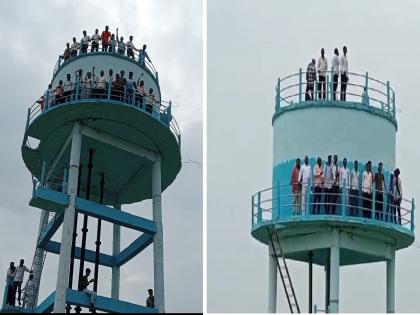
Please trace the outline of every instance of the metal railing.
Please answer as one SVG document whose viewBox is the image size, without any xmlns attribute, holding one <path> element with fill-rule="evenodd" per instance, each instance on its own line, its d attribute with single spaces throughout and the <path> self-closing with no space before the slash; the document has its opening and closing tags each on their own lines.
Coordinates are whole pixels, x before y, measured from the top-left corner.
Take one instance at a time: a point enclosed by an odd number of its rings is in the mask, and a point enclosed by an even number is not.
<svg viewBox="0 0 420 315">
<path fill-rule="evenodd" d="M 35 193 L 38 188 L 44 188 L 52 190 L 66 194 L 67 193 L 67 189 L 68 169 L 66 168 L 62 170 L 57 170 L 53 168 L 47 167 L 45 161 L 39 161 L 41 164 L 41 171 L 39 179 L 32 175 L 33 187 L 33 196 L 35 196 Z"/>
<path fill-rule="evenodd" d="M 385 82 L 376 79 L 369 76 L 368 71 L 364 74 L 350 72 L 346 74 L 348 78 L 347 82 L 343 82 L 346 86 L 345 101 L 341 92 L 341 75 L 338 73 L 338 80 L 334 83 L 334 73 L 328 70 L 325 75 L 325 81 L 321 81 L 318 72 L 315 76 L 315 81 L 306 81 L 308 72 L 304 72 L 300 67 L 299 72 L 278 79 L 276 87 L 276 96 L 275 100 L 276 106 L 276 113 L 288 106 L 305 101 L 326 101 L 349 102 L 359 103 L 371 108 L 376 108 L 390 117 L 395 118 L 396 105 L 395 104 L 395 92 L 391 87 L 389 81 Z M 335 85 L 337 89 L 334 91 Z"/>
<path fill-rule="evenodd" d="M 125 105 L 128 105 L 149 115 L 157 120 L 165 126 L 168 127 L 175 136 L 180 146 L 180 130 L 178 125 L 171 112 L 172 106 L 172 102 L 160 101 L 155 101 L 151 96 L 137 92 L 137 90 L 127 88 L 125 85 L 118 88 L 112 88 L 112 81 L 108 81 L 105 88 L 99 88 L 93 84 L 91 85 L 78 81 L 72 89 L 56 95 L 52 92 L 47 92 L 28 109 L 26 129 L 35 118 L 55 108 L 77 103 L 102 102 L 108 102 Z"/>
<path fill-rule="evenodd" d="M 262 190 L 252 196 L 252 219 L 251 223 L 252 227 L 258 224 L 271 221 L 293 219 L 294 217 L 309 218 L 313 218 L 319 215 L 325 215 L 338 216 L 342 218 L 356 218 L 373 220 L 379 223 L 384 223 L 401 226 L 413 232 L 414 232 L 414 212 L 415 208 L 414 197 L 411 201 L 403 198 L 398 203 L 394 195 L 386 191 L 379 191 L 372 187 L 370 196 L 363 193 L 363 189 L 352 190 L 348 185 L 335 186 L 330 190 L 320 186 L 316 187 L 312 184 L 303 185 L 301 189 L 296 185 L 285 184 Z"/>
<path fill-rule="evenodd" d="M 86 46 L 86 50 L 82 50 L 82 46 L 80 45 L 66 58 L 64 58 L 64 54 L 59 56 L 53 72 L 53 76 L 66 64 L 80 56 L 85 56 L 90 54 L 109 55 L 115 55 L 123 57 L 134 61 L 140 65 L 144 69 L 152 75 L 157 82 L 159 81 L 158 73 L 153 64 L 147 58 L 144 54 L 133 49 L 133 54 L 129 54 L 127 47 L 123 50 L 119 49 L 118 46 L 116 39 L 113 44 L 108 45 L 107 47 L 103 47 L 101 40 L 98 45 L 98 49 L 93 49 L 92 44 L 94 42 L 89 42 Z"/>
</svg>

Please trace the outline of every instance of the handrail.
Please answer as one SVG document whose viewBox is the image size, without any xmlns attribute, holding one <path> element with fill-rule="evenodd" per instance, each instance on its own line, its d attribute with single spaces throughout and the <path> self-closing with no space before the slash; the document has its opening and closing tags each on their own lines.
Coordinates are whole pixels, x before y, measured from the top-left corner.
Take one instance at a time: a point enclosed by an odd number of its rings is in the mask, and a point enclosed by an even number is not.
<svg viewBox="0 0 420 315">
<path fill-rule="evenodd" d="M 151 61 L 148 61 L 147 57 L 143 54 L 133 49 L 133 54 L 131 55 L 128 54 L 128 50 L 129 49 L 125 48 L 123 53 L 119 52 L 118 45 L 115 40 L 115 45 L 109 45 L 105 48 L 100 40 L 97 50 L 92 47 L 93 42 L 89 42 L 87 45 L 86 52 L 83 52 L 80 43 L 74 54 L 65 59 L 63 55 L 59 55 L 59 56 L 53 71 L 53 76 L 65 65 L 76 57 L 81 56 L 92 54 L 107 54 L 116 55 L 138 62 L 140 66 L 149 71 L 156 81 L 159 82 L 158 72 Z"/>
<path fill-rule="evenodd" d="M 361 103 L 363 105 L 379 109 L 387 116 L 395 121 L 396 106 L 395 99 L 395 93 L 389 82 L 384 82 L 369 76 L 367 72 L 363 74 L 351 72 L 347 73 L 348 77 L 346 84 L 345 100 L 341 100 L 341 75 L 339 74 L 335 94 L 334 92 L 333 71 L 326 71 L 324 83 L 320 81 L 320 75 L 316 73 L 312 88 L 306 79 L 308 73 L 299 68 L 299 72 L 291 74 L 283 78 L 277 80 L 276 91 L 276 113 L 289 106 L 304 101 L 326 101 L 349 102 Z"/>
<path fill-rule="evenodd" d="M 152 97 L 146 94 L 142 94 L 133 89 L 130 89 L 126 86 L 122 86 L 118 89 L 112 88 L 112 83 L 110 80 L 105 88 L 89 87 L 85 84 L 77 83 L 74 88 L 55 97 L 52 92 L 48 92 L 37 101 L 29 108 L 28 121 L 27 125 L 28 127 L 35 118 L 49 111 L 59 107 L 82 102 L 110 102 L 114 104 L 128 105 L 149 115 L 170 129 L 175 136 L 180 146 L 180 129 L 176 121 L 173 117 L 171 112 L 172 106 L 171 101 L 167 102 L 163 101 L 154 101 Z"/>
<path fill-rule="evenodd" d="M 321 186 L 315 187 L 314 183 L 303 184 L 301 190 L 298 185 L 282 184 L 277 186 L 264 189 L 252 195 L 252 207 L 251 226 L 253 227 L 261 223 L 273 221 L 279 219 L 291 219 L 298 216 L 305 218 L 313 218 L 319 215 L 331 215 L 343 217 L 367 219 L 403 227 L 414 233 L 414 209 L 415 211 L 414 199 L 410 200 L 402 198 L 399 205 L 395 202 L 395 196 L 387 191 L 375 190 L 375 186 L 371 188 L 371 197 L 366 197 L 362 194 L 363 189 L 352 190 L 350 185 L 344 184 L 336 191 L 327 191 Z M 376 200 L 376 196 L 380 196 L 382 192 L 382 200 Z M 292 191 L 293 185 L 296 190 Z"/>
</svg>

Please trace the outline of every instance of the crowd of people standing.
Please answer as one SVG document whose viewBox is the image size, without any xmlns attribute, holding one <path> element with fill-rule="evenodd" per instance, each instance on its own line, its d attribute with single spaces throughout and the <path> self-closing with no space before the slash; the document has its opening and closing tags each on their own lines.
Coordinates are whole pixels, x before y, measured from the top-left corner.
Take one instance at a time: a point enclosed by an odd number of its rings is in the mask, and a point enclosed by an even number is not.
<svg viewBox="0 0 420 315">
<path fill-rule="evenodd" d="M 324 206 L 325 214 L 333 215 L 337 214 L 337 206 L 344 204 L 345 208 L 349 207 L 351 217 L 359 215 L 358 209 L 362 209 L 362 216 L 366 218 L 372 218 L 373 208 L 375 215 L 375 219 L 401 224 L 401 217 L 402 185 L 399 168 L 395 169 L 391 174 L 387 185 L 383 170 L 383 162 L 378 162 L 377 171 L 374 175 L 372 169 L 372 162 L 368 161 L 365 166 L 365 170 L 360 177 L 359 165 L 358 160 L 354 161 L 353 169 L 349 170 L 347 158 L 342 159 L 342 166 L 340 167 L 338 163 L 338 155 L 332 156 L 328 154 L 327 161 L 323 164 L 322 158 L 318 157 L 316 163 L 312 168 L 306 155 L 304 162 L 302 166 L 300 158 L 297 158 L 291 174 L 291 179 L 290 183 L 292 187 L 293 199 L 293 214 L 298 215 L 304 213 L 309 213 L 310 210 L 306 196 L 311 192 L 312 197 L 312 214 L 320 214 L 322 205 Z M 343 195 L 344 189 L 348 189 L 348 204 L 345 203 Z M 387 197 L 387 202 L 384 202 L 384 193 Z M 373 193 L 375 202 L 373 207 Z"/>
<path fill-rule="evenodd" d="M 66 61 L 79 54 L 83 54 L 88 53 L 89 47 L 89 43 L 91 43 L 90 52 L 98 52 L 100 43 L 102 47 L 101 51 L 106 52 L 114 52 L 126 56 L 135 60 L 135 51 L 138 52 L 138 62 L 144 66 L 146 58 L 150 63 L 151 61 L 146 51 L 147 46 L 144 44 L 141 49 L 136 48 L 133 42 L 133 36 L 130 36 L 128 41 L 124 42 L 124 37 L 118 35 L 118 27 L 116 30 L 116 35 L 110 32 L 108 26 L 105 26 L 105 28 L 100 35 L 97 28 L 92 36 L 88 36 L 86 30 L 83 31 L 83 36 L 78 43 L 76 37 L 73 37 L 72 44 L 66 42 L 66 47 L 63 54 L 59 57 Z"/>
<path fill-rule="evenodd" d="M 21 259 L 19 265 L 15 267 L 14 262 L 10 262 L 10 266 L 7 272 L 6 285 L 6 289 L 5 293 L 7 297 L 5 302 L 10 306 L 15 306 L 16 302 L 16 294 L 17 296 L 18 305 L 21 306 L 23 301 L 23 307 L 28 306 L 33 307 L 35 299 L 35 283 L 33 279 L 33 275 L 32 271 L 24 265 L 24 261 L 25 260 Z M 30 273 L 29 278 L 26 283 L 22 289 L 22 284 L 24 279 L 24 275 L 25 271 Z"/>
</svg>

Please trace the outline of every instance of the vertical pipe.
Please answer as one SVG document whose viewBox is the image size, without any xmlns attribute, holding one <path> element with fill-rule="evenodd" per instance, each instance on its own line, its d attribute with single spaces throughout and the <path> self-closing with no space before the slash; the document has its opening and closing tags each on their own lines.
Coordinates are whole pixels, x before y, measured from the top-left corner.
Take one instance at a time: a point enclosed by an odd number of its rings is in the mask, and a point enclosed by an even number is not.
<svg viewBox="0 0 420 315">
<path fill-rule="evenodd" d="M 153 239 L 154 270 L 155 303 L 155 307 L 163 314 L 165 311 L 164 284 L 164 272 L 163 249 L 163 236 L 162 217 L 161 194 L 161 155 L 156 154 L 152 170 L 152 184 L 153 206 L 153 220 L 156 224 L 156 232 Z"/>
<path fill-rule="evenodd" d="M 308 313 L 312 313 L 313 297 L 313 251 L 309 251 L 309 292 L 308 311 Z"/>
<path fill-rule="evenodd" d="M 303 101 L 302 100 L 302 68 L 299 68 L 299 102 Z"/>
<path fill-rule="evenodd" d="M 76 211 L 74 218 L 74 226 L 73 228 L 72 239 L 71 256 L 70 267 L 68 283 L 68 286 L 71 290 L 73 287 L 73 275 L 74 271 L 75 251 L 77 235 L 78 214 Z M 82 166 L 83 165 L 79 164 L 79 170 L 77 186 L 77 197 L 79 197 L 80 193 L 80 188 L 82 172 Z M 66 313 L 69 314 L 71 310 L 71 305 L 67 303 L 66 309 Z"/>
<path fill-rule="evenodd" d="M 386 261 L 386 269 L 387 273 L 386 278 L 386 312 L 389 313 L 395 313 L 395 251 L 393 248 L 391 251 L 391 258 Z"/>
<path fill-rule="evenodd" d="M 120 276 L 120 267 L 118 266 L 113 266 L 112 269 L 112 278 L 111 293 L 111 297 L 114 299 L 119 299 Z M 117 224 L 113 224 L 113 244 L 112 253 L 113 257 L 116 257 L 120 252 L 120 238 L 121 228 L 122 227 Z M 121 210 L 121 205 L 118 204 L 113 206 L 115 207 L 113 208 Z"/>
<path fill-rule="evenodd" d="M 387 108 L 389 112 L 391 108 L 390 105 L 391 105 L 390 102 L 390 83 L 391 82 L 387 81 Z"/>
<path fill-rule="evenodd" d="M 98 219 L 97 230 L 97 238 L 95 243 L 96 245 L 95 259 L 94 280 L 94 291 L 97 292 L 98 281 L 99 263 L 99 259 L 101 240 L 101 219 Z M 104 190 L 104 173 L 102 173 L 100 184 L 100 204 L 103 204 Z"/>
<path fill-rule="evenodd" d="M 269 246 L 269 259 L 268 286 L 268 313 L 276 313 L 276 309 L 277 287 L 277 268 L 276 261 L 274 260 L 278 259 L 275 257 L 273 252 L 271 246 Z"/>
<path fill-rule="evenodd" d="M 280 78 L 278 78 L 276 87 L 276 91 L 275 106 L 275 112 L 278 112 L 280 109 Z"/>
<path fill-rule="evenodd" d="M 261 200 L 261 192 L 258 192 L 258 206 L 257 223 L 263 222 L 262 221 L 262 217 Z"/>
<path fill-rule="evenodd" d="M 71 260 L 71 250 L 72 242 L 71 235 L 74 226 L 75 208 L 75 202 L 77 190 L 77 186 L 80 158 L 82 138 L 81 126 L 79 122 L 75 122 L 73 127 L 72 136 L 72 143 L 70 157 L 68 188 L 69 202 L 65 209 L 62 227 L 62 237 L 60 250 L 60 254 L 57 277 L 56 289 L 54 305 L 54 313 L 65 313 L 66 293 L 68 285 L 70 260 Z"/>
<path fill-rule="evenodd" d="M 338 229 L 332 229 L 332 236 L 333 246 L 331 246 L 330 261 L 330 292 L 329 311 L 332 313 L 339 313 L 339 279 L 340 257 L 339 234 Z"/>
<path fill-rule="evenodd" d="M 412 202 L 411 215 L 411 230 L 414 234 L 415 226 L 415 202 L 414 198 L 412 198 Z"/>
<path fill-rule="evenodd" d="M 325 312 L 328 313 L 329 313 L 330 292 L 330 258 L 331 252 L 330 248 L 327 248 L 326 251 L 326 257 L 325 274 L 326 272 L 325 281 L 326 279 L 325 286 Z"/>
<path fill-rule="evenodd" d="M 251 205 L 251 210 L 252 208 L 251 215 L 251 227 L 255 226 L 254 225 L 254 220 L 255 222 L 254 217 L 255 216 L 254 209 L 254 195 L 252 196 Z"/>
<path fill-rule="evenodd" d="M 88 229 L 87 227 L 88 221 L 88 215 L 85 214 L 84 216 L 82 232 L 82 241 L 80 259 L 79 275 L 78 282 L 78 290 L 80 290 L 80 282 L 83 276 L 84 268 L 85 257 L 86 247 L 86 241 Z M 88 173 L 86 191 L 86 199 L 89 200 L 90 198 L 91 178 L 92 174 L 93 162 L 93 158 L 94 150 L 90 148 L 89 152 Z"/>
</svg>

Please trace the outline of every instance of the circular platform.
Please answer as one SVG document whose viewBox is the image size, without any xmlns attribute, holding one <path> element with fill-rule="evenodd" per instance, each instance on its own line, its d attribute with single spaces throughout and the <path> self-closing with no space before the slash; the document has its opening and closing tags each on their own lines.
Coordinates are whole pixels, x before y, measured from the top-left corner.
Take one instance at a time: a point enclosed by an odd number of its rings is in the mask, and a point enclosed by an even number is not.
<svg viewBox="0 0 420 315">
<path fill-rule="evenodd" d="M 162 191 L 173 182 L 181 168 L 180 142 L 180 135 L 175 120 L 170 120 L 167 111 L 161 112 L 155 108 L 151 113 L 127 103 L 110 99 L 82 99 L 57 105 L 41 112 L 29 121 L 25 132 L 22 153 L 26 166 L 38 179 L 40 175 L 40 161 L 47 161 L 47 167 L 58 158 L 57 169 L 62 169 L 68 166 L 70 146 L 63 147 L 70 135 L 73 123 L 78 120 L 84 128 L 114 140 L 109 143 L 105 143 L 89 136 L 83 136 L 81 162 L 82 166 L 81 197 L 85 194 L 88 154 L 89 149 L 94 149 L 92 186 L 91 199 L 99 198 L 99 186 L 101 174 L 105 173 L 105 204 L 123 204 L 137 202 L 152 197 L 152 162 L 146 158 L 137 155 L 134 151 L 129 152 L 121 148 L 128 145 L 161 154 L 162 180 Z M 38 147 L 34 149 L 29 148 L 26 141 L 28 137 L 39 139 Z M 115 147 L 112 142 L 121 143 Z M 60 150 L 64 153 L 59 156 Z"/>
</svg>

